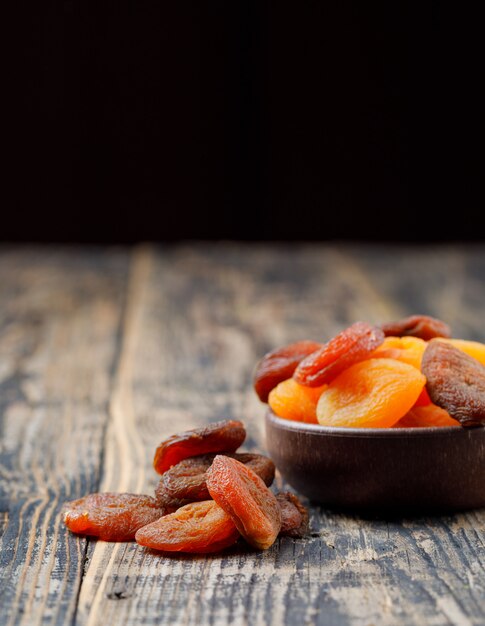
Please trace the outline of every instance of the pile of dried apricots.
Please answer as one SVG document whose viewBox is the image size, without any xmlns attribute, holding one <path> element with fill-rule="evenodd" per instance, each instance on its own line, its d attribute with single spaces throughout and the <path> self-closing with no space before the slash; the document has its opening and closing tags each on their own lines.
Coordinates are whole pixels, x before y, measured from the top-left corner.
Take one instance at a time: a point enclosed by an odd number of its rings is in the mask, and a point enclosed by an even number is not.
<svg viewBox="0 0 485 626">
<path fill-rule="evenodd" d="M 254 375 L 254 388 L 262 402 L 267 402 L 276 415 L 286 419 L 328 426 L 394 428 L 458 426 L 468 427 L 485 425 L 485 344 L 451 338 L 451 330 L 444 322 L 427 316 L 415 315 L 392 323 L 374 326 L 364 322 L 356 322 L 326 343 L 300 341 L 268 353 L 257 364 Z M 64 522 L 72 532 L 111 541 L 136 541 L 139 545 L 166 552 L 213 553 L 234 545 L 241 537 L 258 549 L 268 549 L 280 534 L 300 538 L 308 532 L 308 511 L 293 493 L 274 494 L 269 488 L 274 480 L 275 467 L 271 459 L 262 455 L 236 452 L 245 440 L 246 430 L 240 421 L 225 420 L 170 436 L 157 447 L 153 464 L 161 478 L 153 496 L 125 493 L 94 493 L 65 505 Z"/>
<path fill-rule="evenodd" d="M 397 428 L 458 426 L 470 427 L 485 425 L 485 344 L 452 338 L 449 326 L 440 320 L 428 316 L 414 315 L 394 322 L 376 326 L 357 321 L 324 344 L 311 341 L 300 341 L 270 352 L 259 361 L 254 371 L 254 388 L 262 402 L 266 402 L 277 416 L 285 419 L 334 427 Z"/>
<path fill-rule="evenodd" d="M 225 420 L 209 424 L 205 427 L 176 434 L 163 441 L 156 450 L 153 465 L 161 477 L 154 497 L 127 493 L 94 493 L 65 505 L 64 522 L 72 532 L 97 537 L 106 541 L 129 541 L 135 539 L 138 544 L 156 550 L 172 552 L 210 553 L 219 551 L 234 544 L 242 537 L 251 545 L 260 549 L 268 549 L 279 535 L 302 537 L 308 530 L 308 512 L 296 496 L 290 492 L 274 494 L 269 488 L 275 477 L 275 467 L 271 459 L 262 455 L 235 452 L 246 438 L 246 431 L 241 421 Z"/>
</svg>

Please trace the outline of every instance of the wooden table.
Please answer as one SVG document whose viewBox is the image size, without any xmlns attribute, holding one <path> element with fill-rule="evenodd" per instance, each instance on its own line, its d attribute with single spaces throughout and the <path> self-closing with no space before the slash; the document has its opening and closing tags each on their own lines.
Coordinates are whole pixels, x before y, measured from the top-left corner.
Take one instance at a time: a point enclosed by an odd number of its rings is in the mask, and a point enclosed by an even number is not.
<svg viewBox="0 0 485 626">
<path fill-rule="evenodd" d="M 28 625 L 254 624 L 291 625 L 325 624 L 370 626 L 374 624 L 481 625 L 485 622 L 485 512 L 476 511 L 450 516 L 401 519 L 364 518 L 311 506 L 311 535 L 304 540 L 280 539 L 269 551 L 258 553 L 242 547 L 223 556 L 159 556 L 130 543 L 110 544 L 73 536 L 63 526 L 60 513 L 64 502 L 97 490 L 153 493 L 157 478 L 151 466 L 154 448 L 163 437 L 225 416 L 244 420 L 250 433 L 246 449 L 264 451 L 263 408 L 251 390 L 251 373 L 256 360 L 267 350 L 301 338 L 327 338 L 355 319 L 380 322 L 418 311 L 445 318 L 453 327 L 455 336 L 485 341 L 485 246 L 412 248 L 328 245 L 286 246 L 209 244 L 174 247 L 102 248 L 0 248 L 0 413 L 2 428 L 0 467 L 0 623 Z"/>
</svg>

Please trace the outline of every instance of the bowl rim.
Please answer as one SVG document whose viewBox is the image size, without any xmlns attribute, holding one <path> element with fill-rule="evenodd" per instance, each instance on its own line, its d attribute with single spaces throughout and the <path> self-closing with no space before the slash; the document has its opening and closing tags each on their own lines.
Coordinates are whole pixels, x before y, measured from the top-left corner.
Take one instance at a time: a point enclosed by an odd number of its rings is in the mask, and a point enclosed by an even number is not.
<svg viewBox="0 0 485 626">
<path fill-rule="evenodd" d="M 466 428 L 454 426 L 438 427 L 418 427 L 396 428 L 363 428 L 335 427 L 323 426 L 319 424 L 314 424 L 294 421 L 278 417 L 268 406 L 265 416 L 265 419 L 273 424 L 277 428 L 289 431 L 298 432 L 320 436 L 346 437 L 363 438 L 408 438 L 438 436 L 472 436 L 471 433 L 476 432 L 480 432 L 485 433 L 485 428 L 482 426 L 471 428 Z"/>
</svg>

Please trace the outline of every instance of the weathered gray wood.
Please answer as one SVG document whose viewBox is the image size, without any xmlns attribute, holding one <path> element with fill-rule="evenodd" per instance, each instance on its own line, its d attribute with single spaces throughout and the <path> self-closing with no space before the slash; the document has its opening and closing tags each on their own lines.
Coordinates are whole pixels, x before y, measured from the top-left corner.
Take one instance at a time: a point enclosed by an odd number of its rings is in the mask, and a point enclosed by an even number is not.
<svg viewBox="0 0 485 626">
<path fill-rule="evenodd" d="M 450 321 L 459 336 L 485 341 L 481 311 L 485 303 L 485 247 L 440 247 L 424 248 L 319 245 L 290 247 L 210 244 L 163 249 L 141 248 L 132 254 L 119 346 L 113 338 L 120 318 L 113 315 L 103 328 L 105 360 L 90 363 L 104 382 L 97 390 L 104 403 L 96 422 L 105 434 L 105 440 L 90 421 L 77 440 L 81 448 L 61 469 L 72 467 L 88 454 L 91 476 L 69 492 L 86 492 L 95 486 L 102 465 L 100 489 L 152 492 L 157 480 L 150 463 L 156 444 L 166 435 L 222 417 L 242 418 L 250 432 L 246 448 L 264 450 L 263 409 L 251 389 L 251 373 L 256 359 L 267 350 L 289 341 L 306 338 L 325 339 L 358 318 L 376 322 L 415 312 L 430 313 Z M 10 602 L 18 623 L 64 624 L 72 615 L 75 624 L 171 624 L 324 624 L 368 626 L 372 624 L 480 625 L 485 621 L 485 513 L 481 510 L 453 516 L 415 519 L 367 519 L 311 506 L 312 535 L 304 540 L 281 539 L 265 554 L 238 547 L 223 556 L 165 556 L 153 554 L 134 545 L 88 541 L 84 579 L 78 574 L 83 561 L 84 540 L 66 536 L 58 520 L 44 525 L 40 540 L 52 551 L 61 536 L 70 548 L 63 585 L 64 598 L 79 588 L 76 600 L 54 602 L 35 542 L 25 560 L 17 555 L 17 571 L 39 571 L 39 577 L 23 575 L 25 593 Z M 120 296 L 124 279 L 123 261 L 92 260 L 106 282 L 116 266 L 110 292 L 111 306 Z M 42 461 L 22 444 L 22 431 L 10 435 L 27 462 L 25 473 L 49 474 L 54 464 L 48 454 Z M 58 389 L 57 405 L 78 407 L 87 400 L 65 384 Z M 57 279 L 66 285 L 87 257 L 75 253 Z M 43 512 L 35 513 L 35 480 L 26 490 L 25 513 L 42 518 Z M 74 352 L 70 365 L 73 376 L 83 372 L 84 352 Z M 5 535 L 15 544 L 16 528 L 10 507 Z M 79 335 L 90 332 L 94 309 L 88 309 Z M 39 296 L 27 295 L 24 302 L 26 309 L 35 309 Z M 50 407 L 44 396 L 49 385 L 39 391 L 38 405 Z M 37 334 L 42 345 L 53 345 L 44 331 Z M 18 252 L 17 262 L 30 267 L 33 262 Z M 98 297 L 93 289 L 88 298 L 94 308 Z M 70 323 L 60 324 L 65 334 L 73 333 Z M 84 342 L 92 348 L 92 334 Z M 11 411 L 9 400 L 2 412 Z M 26 364 L 36 359 L 27 354 Z"/>
<path fill-rule="evenodd" d="M 83 570 L 87 541 L 71 536 L 60 522 L 62 503 L 98 488 L 102 461 L 113 364 L 116 359 L 127 269 L 127 253 L 92 249 L 83 251 L 44 249 L 2 250 L 0 254 L 0 509 L 3 513 L 0 551 L 0 623 L 5 624 L 66 624 L 74 620 Z"/>
</svg>

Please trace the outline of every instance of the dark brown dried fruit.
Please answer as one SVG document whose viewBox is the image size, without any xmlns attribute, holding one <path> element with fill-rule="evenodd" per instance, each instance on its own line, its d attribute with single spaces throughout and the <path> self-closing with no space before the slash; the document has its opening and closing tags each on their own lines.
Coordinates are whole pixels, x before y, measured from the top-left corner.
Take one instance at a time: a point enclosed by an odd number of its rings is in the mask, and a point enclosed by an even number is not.
<svg viewBox="0 0 485 626">
<path fill-rule="evenodd" d="M 174 506 L 179 501 L 191 502 L 211 499 L 206 483 L 206 473 L 215 458 L 216 454 L 208 454 L 189 458 L 182 461 L 165 472 L 160 481 L 160 485 L 157 492 L 157 498 L 167 506 Z M 227 453 L 226 456 L 236 459 L 253 470 L 264 481 L 266 485 L 270 486 L 274 480 L 275 468 L 273 461 L 267 457 L 262 455 L 246 453 Z"/>
<path fill-rule="evenodd" d="M 275 475 L 275 466 L 273 462 L 270 458 L 263 455 L 248 453 L 234 453 L 234 454 L 227 455 L 242 463 L 250 469 L 261 478 L 268 487 L 272 485 Z"/>
<path fill-rule="evenodd" d="M 67 503 L 65 507 L 64 522 L 70 531 L 80 534 L 94 536 L 106 541 L 126 541 L 133 540 L 138 529 L 160 518 L 164 513 L 153 497 L 126 493 L 94 493 L 77 500 Z"/>
<path fill-rule="evenodd" d="M 180 508 L 175 512 L 141 528 L 136 534 L 136 541 L 141 545 L 157 550 L 176 552 L 205 553 L 217 552 L 235 543 L 241 537 L 232 519 L 223 509 L 212 500 L 188 504 Z"/>
<path fill-rule="evenodd" d="M 159 507 L 163 509 L 164 515 L 173 513 L 179 508 L 194 501 L 193 500 L 187 499 L 182 499 L 174 498 L 168 491 L 164 484 L 162 478 L 158 484 L 155 490 L 155 498 L 157 502 Z"/>
<path fill-rule="evenodd" d="M 451 337 L 451 331 L 449 326 L 444 322 L 438 319 L 429 316 L 421 315 L 414 315 L 395 321 L 383 324 L 381 326 L 385 336 L 413 336 L 427 341 L 433 338 L 443 337 L 446 338 Z"/>
<path fill-rule="evenodd" d="M 205 481 L 207 471 L 216 455 L 214 454 L 206 454 L 185 459 L 172 467 L 164 473 L 160 480 L 160 484 L 168 496 L 173 499 L 186 500 L 190 502 L 207 500 L 211 499 Z"/>
<path fill-rule="evenodd" d="M 207 484 L 210 494 L 219 505 L 230 515 L 239 531 L 250 544 L 261 549 L 267 549 L 274 543 L 281 528 L 281 511 L 275 496 L 258 476 L 249 468 L 236 460 L 217 454 L 207 474 Z"/>
<path fill-rule="evenodd" d="M 378 327 L 372 326 L 365 322 L 357 322 L 338 334 L 317 351 L 307 357 L 300 362 L 293 375 L 294 380 L 300 384 L 312 387 L 317 387 L 330 382 L 339 374 L 352 365 L 367 358 L 384 340 L 384 332 Z"/>
<path fill-rule="evenodd" d="M 427 379 L 426 387 L 432 402 L 445 410 L 464 427 L 477 426 L 485 423 L 485 366 L 476 360 L 447 342 L 436 340 L 429 343 L 424 353 L 422 363 L 422 371 Z"/>
<path fill-rule="evenodd" d="M 289 536 L 295 538 L 300 538 L 308 534 L 309 518 L 308 510 L 303 505 L 295 494 L 288 492 L 285 492 L 275 495 L 281 510 L 282 523 L 279 535 Z"/>
<path fill-rule="evenodd" d="M 262 402 L 267 402 L 270 391 L 274 388 L 281 382 L 287 379 L 291 378 L 298 364 L 306 357 L 322 347 L 321 343 L 310 341 L 299 341 L 270 352 L 263 356 L 256 366 L 253 377 L 254 389 Z"/>
<path fill-rule="evenodd" d="M 158 447 L 156 451 L 153 464 L 156 471 L 161 474 L 184 459 L 208 453 L 227 452 L 233 452 L 245 441 L 246 433 L 243 422 L 230 420 L 217 421 L 204 427 L 175 434 L 163 441 Z"/>
</svg>

